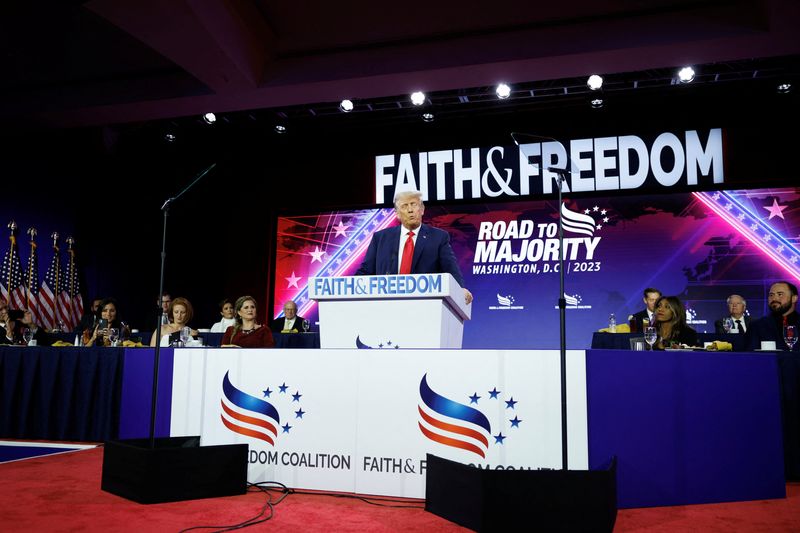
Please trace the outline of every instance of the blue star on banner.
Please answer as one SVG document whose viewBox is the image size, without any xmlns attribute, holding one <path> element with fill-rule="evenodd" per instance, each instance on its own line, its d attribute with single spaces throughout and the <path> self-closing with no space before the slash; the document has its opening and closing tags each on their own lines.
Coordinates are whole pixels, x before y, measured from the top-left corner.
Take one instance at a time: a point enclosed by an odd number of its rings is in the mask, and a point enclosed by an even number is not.
<svg viewBox="0 0 800 533">
<path fill-rule="evenodd" d="M 282 425 L 283 433 L 289 433 L 289 430 L 293 427 L 288 424 L 288 423 L 283 426 Z"/>
<path fill-rule="evenodd" d="M 283 384 L 279 386 L 279 392 L 282 393 L 286 393 L 287 388 L 288 390 L 288 385 L 285 384 L 285 381 Z"/>
<path fill-rule="evenodd" d="M 298 392 L 292 394 L 293 400 L 291 401 L 295 401 L 299 402 L 302 395 Z"/>
<path fill-rule="evenodd" d="M 516 416 L 514 417 L 516 418 L 508 420 L 511 422 L 511 427 L 519 427 L 519 423 L 523 420 L 518 419 L 518 417 Z"/>
<path fill-rule="evenodd" d="M 506 408 L 509 408 L 514 409 L 515 404 L 518 403 L 517 401 L 513 400 L 513 396 L 510 400 L 504 402 L 508 405 L 507 406 Z"/>
<path fill-rule="evenodd" d="M 488 392 L 490 395 L 490 399 L 498 399 L 498 394 L 502 391 L 498 391 L 495 386 L 494 388 L 493 386 L 493 390 Z"/>
<path fill-rule="evenodd" d="M 500 434 L 494 436 L 495 440 L 495 444 L 503 444 L 503 441 L 508 437 L 503 436 L 502 433 L 498 433 Z"/>
<path fill-rule="evenodd" d="M 478 393 L 475 393 L 471 396 L 469 396 L 471 405 L 472 403 L 477 404 L 478 402 L 478 401 L 481 397 L 476 394 Z"/>
<path fill-rule="evenodd" d="M 263 393 L 264 397 L 270 397 L 272 391 L 268 388 L 265 390 L 263 390 Z"/>
<path fill-rule="evenodd" d="M 295 411 L 296 417 L 297 418 L 301 418 L 302 420 L 304 413 L 305 415 L 305 411 L 301 410 L 303 409 L 301 408 L 297 411 Z"/>
</svg>

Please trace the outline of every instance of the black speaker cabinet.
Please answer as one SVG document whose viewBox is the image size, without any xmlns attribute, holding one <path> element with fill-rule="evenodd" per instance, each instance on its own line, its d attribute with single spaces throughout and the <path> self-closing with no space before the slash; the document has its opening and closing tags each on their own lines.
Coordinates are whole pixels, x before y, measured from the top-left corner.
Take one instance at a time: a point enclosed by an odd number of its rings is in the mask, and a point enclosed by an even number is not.
<svg viewBox="0 0 800 533">
<path fill-rule="evenodd" d="M 149 439 L 136 439 L 120 441 L 105 442 L 101 489 L 136 502 L 148 504 L 244 494 L 247 489 L 247 460 L 248 446 L 243 444 L 212 446 L 200 446 L 200 436 L 155 439 L 155 446 L 151 448 Z"/>
<path fill-rule="evenodd" d="M 517 531 L 612 532 L 616 519 L 616 458 L 612 458 L 606 469 L 593 471 L 561 470 L 485 470 L 427 454 L 426 479 L 426 510 L 465 527 L 481 532 L 502 531 Z"/>
</svg>

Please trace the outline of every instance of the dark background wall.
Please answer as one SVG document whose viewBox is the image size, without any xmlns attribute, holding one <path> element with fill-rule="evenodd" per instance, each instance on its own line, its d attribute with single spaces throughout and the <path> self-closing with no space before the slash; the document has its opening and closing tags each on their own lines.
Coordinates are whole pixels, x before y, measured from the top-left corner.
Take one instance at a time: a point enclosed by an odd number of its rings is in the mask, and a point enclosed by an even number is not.
<svg viewBox="0 0 800 533">
<path fill-rule="evenodd" d="M 730 84 L 681 87 L 671 93 L 639 91 L 609 100 L 605 109 L 591 109 L 584 99 L 568 99 L 544 105 L 477 108 L 464 112 L 441 111 L 433 123 L 423 123 L 416 114 L 339 115 L 294 121 L 285 135 L 274 134 L 272 123 L 234 115 L 209 127 L 193 119 L 71 130 L 53 130 L 28 133 L 4 132 L 0 138 L 3 162 L 0 224 L 16 217 L 23 231 L 32 223 L 40 230 L 38 244 L 43 248 L 52 229 L 73 234 L 84 281 L 84 297 L 113 295 L 119 299 L 123 315 L 139 328 L 147 331 L 158 290 L 162 221 L 160 206 L 190 183 L 204 169 L 215 162 L 218 166 L 173 205 L 169 215 L 165 287 L 171 294 L 188 297 L 195 307 L 195 327 L 207 327 L 217 318 L 216 302 L 248 293 L 256 297 L 262 318 L 269 307 L 276 215 L 308 213 L 338 207 L 372 206 L 374 200 L 374 155 L 450 148 L 512 144 L 508 133 L 519 131 L 565 139 L 722 127 L 726 129 L 726 187 L 796 185 L 793 157 L 799 138 L 793 122 L 798 115 L 798 94 L 777 95 L 773 83 Z M 165 143 L 163 136 L 167 128 L 177 132 L 175 143 Z"/>
</svg>

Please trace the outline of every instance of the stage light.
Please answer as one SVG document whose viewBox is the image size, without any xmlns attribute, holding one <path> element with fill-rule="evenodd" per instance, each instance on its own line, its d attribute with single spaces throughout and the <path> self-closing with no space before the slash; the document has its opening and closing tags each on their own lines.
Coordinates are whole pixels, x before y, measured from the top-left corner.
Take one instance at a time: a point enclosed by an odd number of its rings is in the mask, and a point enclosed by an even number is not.
<svg viewBox="0 0 800 533">
<path fill-rule="evenodd" d="M 601 98 L 595 98 L 590 101 L 592 108 L 598 109 L 603 107 L 604 105 L 604 100 Z"/>
<path fill-rule="evenodd" d="M 678 73 L 678 78 L 681 83 L 689 83 L 694 80 L 695 76 L 695 70 L 691 67 L 688 66 L 681 69 Z"/>
<path fill-rule="evenodd" d="M 411 94 L 411 100 L 414 106 L 420 106 L 424 104 L 425 102 L 426 97 L 424 93 L 420 91 L 418 91 Z"/>
<path fill-rule="evenodd" d="M 164 135 L 164 140 L 169 143 L 171 143 L 175 141 L 176 140 L 176 136 L 172 133 L 168 133 Z"/>
<path fill-rule="evenodd" d="M 600 75 L 593 74 L 588 78 L 587 82 L 587 86 L 592 90 L 598 90 L 602 88 L 603 83 L 603 79 Z"/>
<path fill-rule="evenodd" d="M 496 89 L 496 93 L 499 99 L 505 99 L 509 97 L 511 93 L 511 89 L 508 84 L 503 83 L 499 83 Z"/>
<path fill-rule="evenodd" d="M 279 124 L 277 125 L 275 125 L 274 129 L 276 133 L 281 134 L 283 134 L 287 132 L 287 128 L 283 125 Z"/>
<path fill-rule="evenodd" d="M 786 94 L 792 91 L 792 84 L 790 83 L 780 83 L 777 87 L 777 92 L 781 94 Z"/>
<path fill-rule="evenodd" d="M 216 117 L 214 113 L 210 112 L 203 114 L 203 120 L 208 124 L 214 124 L 216 121 Z"/>
<path fill-rule="evenodd" d="M 435 118 L 433 113 L 424 113 L 422 116 L 423 121 L 427 122 L 431 122 L 434 121 Z"/>
<path fill-rule="evenodd" d="M 354 105 L 352 101 L 348 99 L 343 99 L 345 100 L 342 100 L 339 107 L 341 111 L 347 113 L 353 110 L 354 109 Z"/>
</svg>

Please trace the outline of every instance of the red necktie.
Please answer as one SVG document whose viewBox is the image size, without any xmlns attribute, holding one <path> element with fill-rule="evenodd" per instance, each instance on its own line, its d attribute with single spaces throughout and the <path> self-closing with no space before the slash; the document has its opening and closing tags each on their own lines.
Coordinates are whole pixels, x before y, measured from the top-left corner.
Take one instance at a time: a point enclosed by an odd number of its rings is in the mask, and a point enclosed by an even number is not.
<svg viewBox="0 0 800 533">
<path fill-rule="evenodd" d="M 414 243 L 413 239 L 414 233 L 413 231 L 409 231 L 406 241 L 404 245 L 400 269 L 399 274 L 410 274 L 413 257 L 414 249 Z"/>
</svg>

